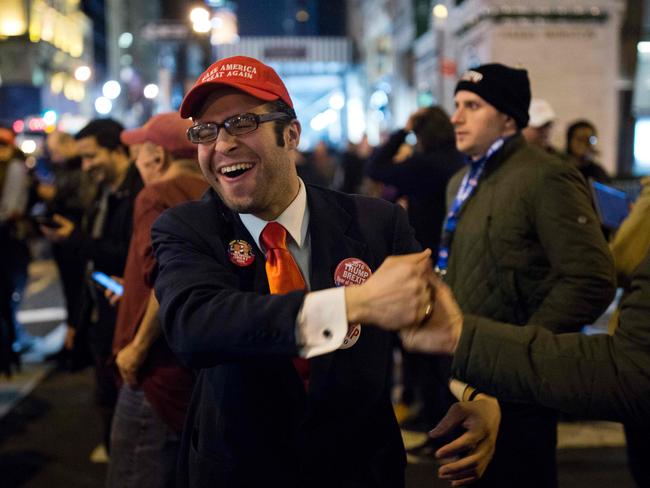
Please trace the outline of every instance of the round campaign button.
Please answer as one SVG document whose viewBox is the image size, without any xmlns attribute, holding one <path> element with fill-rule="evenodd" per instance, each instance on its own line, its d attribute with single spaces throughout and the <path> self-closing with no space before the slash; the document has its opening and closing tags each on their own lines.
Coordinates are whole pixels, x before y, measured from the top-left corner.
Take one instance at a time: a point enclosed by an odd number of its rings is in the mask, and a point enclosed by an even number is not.
<svg viewBox="0 0 650 488">
<path fill-rule="evenodd" d="M 254 261 L 255 257 L 252 247 L 249 243 L 243 240 L 234 240 L 229 243 L 228 253 L 230 262 L 238 266 L 243 267 L 251 265 Z"/>
<path fill-rule="evenodd" d="M 363 260 L 356 258 L 346 258 L 339 263 L 336 268 L 334 274 L 334 281 L 336 286 L 361 285 L 369 278 L 372 272 L 369 266 Z M 348 326 L 348 331 L 339 349 L 347 349 L 353 346 L 359 339 L 361 331 L 361 324 L 352 324 Z"/>
<path fill-rule="evenodd" d="M 352 324 L 348 326 L 348 331 L 344 339 L 342 345 L 338 348 L 343 349 L 347 349 L 351 347 L 356 343 L 360 336 L 361 328 L 360 324 Z"/>
<path fill-rule="evenodd" d="M 370 267 L 363 261 L 357 258 L 346 258 L 339 263 L 336 268 L 334 274 L 334 281 L 336 286 L 360 285 L 364 283 L 372 273 Z"/>
</svg>

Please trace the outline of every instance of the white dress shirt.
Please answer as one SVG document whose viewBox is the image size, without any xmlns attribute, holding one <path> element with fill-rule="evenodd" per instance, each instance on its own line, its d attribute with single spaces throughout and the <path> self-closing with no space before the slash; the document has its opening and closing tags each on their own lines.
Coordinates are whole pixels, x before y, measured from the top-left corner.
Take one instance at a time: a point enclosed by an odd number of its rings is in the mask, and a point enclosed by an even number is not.
<svg viewBox="0 0 650 488">
<path fill-rule="evenodd" d="M 306 296 L 296 321 L 296 339 L 300 348 L 299 353 L 301 357 L 308 358 L 332 352 L 342 345 L 348 329 L 344 289 L 342 287 L 310 292 Z M 310 216 L 304 183 L 300 179 L 300 188 L 296 197 L 280 216 L 275 220 L 287 230 L 287 247 L 299 268 L 308 289 L 310 289 L 311 255 L 311 240 L 309 232 L 309 222 Z M 260 235 L 268 222 L 251 214 L 239 214 L 243 224 L 254 239 L 256 244 L 263 254 L 266 251 L 260 243 Z"/>
</svg>

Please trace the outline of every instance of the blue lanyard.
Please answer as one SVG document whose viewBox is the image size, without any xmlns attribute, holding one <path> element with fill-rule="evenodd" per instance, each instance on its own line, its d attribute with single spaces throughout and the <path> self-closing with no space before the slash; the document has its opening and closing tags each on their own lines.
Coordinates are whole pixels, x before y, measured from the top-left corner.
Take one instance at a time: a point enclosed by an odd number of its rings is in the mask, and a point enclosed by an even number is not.
<svg viewBox="0 0 650 488">
<path fill-rule="evenodd" d="M 503 146 L 505 139 L 501 138 L 495 141 L 481 159 L 474 161 L 470 161 L 471 167 L 464 177 L 449 211 L 447 214 L 443 228 L 443 233 L 438 252 L 438 258 L 436 266 L 436 272 L 440 275 L 445 275 L 448 265 L 451 242 L 456 229 L 462 206 L 472 195 L 477 187 L 487 162 L 492 156 L 496 152 Z"/>
</svg>

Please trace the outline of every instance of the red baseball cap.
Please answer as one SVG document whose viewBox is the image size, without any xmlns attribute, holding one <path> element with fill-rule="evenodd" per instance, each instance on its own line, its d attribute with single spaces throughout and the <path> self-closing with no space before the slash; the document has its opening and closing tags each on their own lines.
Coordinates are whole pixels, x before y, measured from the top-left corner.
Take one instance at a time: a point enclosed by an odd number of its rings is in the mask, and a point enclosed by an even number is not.
<svg viewBox="0 0 650 488">
<path fill-rule="evenodd" d="M 293 108 L 293 103 L 283 82 L 273 68 L 256 59 L 244 56 L 234 56 L 216 61 L 199 77 L 195 84 L 185 96 L 180 108 L 180 114 L 182 118 L 192 117 L 196 115 L 205 99 L 220 86 L 230 86 L 265 101 L 281 100 Z"/>
<path fill-rule="evenodd" d="M 191 121 L 182 119 L 177 112 L 167 112 L 155 115 L 148 120 L 142 127 L 129 130 L 125 130 L 120 134 L 120 138 L 123 143 L 127 145 L 138 144 L 146 142 L 150 142 L 159 145 L 169 152 L 176 156 L 184 156 L 191 157 L 196 156 L 197 151 L 197 147 L 188 140 L 187 135 L 187 129 L 192 125 Z"/>
</svg>

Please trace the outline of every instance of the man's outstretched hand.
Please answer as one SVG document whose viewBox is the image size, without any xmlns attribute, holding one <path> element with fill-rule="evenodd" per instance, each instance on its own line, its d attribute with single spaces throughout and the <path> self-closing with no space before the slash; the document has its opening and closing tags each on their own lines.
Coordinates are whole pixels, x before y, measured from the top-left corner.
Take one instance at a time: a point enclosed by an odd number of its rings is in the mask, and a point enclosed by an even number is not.
<svg viewBox="0 0 650 488">
<path fill-rule="evenodd" d="M 478 480 L 484 473 L 495 452 L 495 447 L 501 416 L 500 408 L 497 400 L 493 397 L 481 393 L 472 401 L 460 402 L 453 404 L 445 416 L 429 434 L 433 438 L 441 437 L 460 425 L 467 431 L 456 439 L 437 450 L 435 454 L 442 464 L 438 472 L 440 478 L 450 481 L 452 486 L 465 486 Z"/>
</svg>

